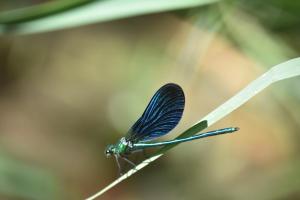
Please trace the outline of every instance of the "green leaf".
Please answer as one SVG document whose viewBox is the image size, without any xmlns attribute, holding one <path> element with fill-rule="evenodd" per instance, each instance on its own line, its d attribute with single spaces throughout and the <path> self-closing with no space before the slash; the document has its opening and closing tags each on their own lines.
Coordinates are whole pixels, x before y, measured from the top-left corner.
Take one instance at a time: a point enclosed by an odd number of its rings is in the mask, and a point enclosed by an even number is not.
<svg viewBox="0 0 300 200">
<path fill-rule="evenodd" d="M 85 4 L 92 1 L 93 0 L 61 0 L 59 1 L 52 1 L 36 5 L 18 9 L 13 10 L 0 13 L 0 24 L 14 24 L 29 21 L 35 19 L 36 19 L 68 10 Z"/>
<path fill-rule="evenodd" d="M 195 7 L 217 2 L 219 0 L 149 0 L 108 0 L 104 1 L 94 1 L 66 11 L 35 19 L 16 24 L 6 25 L 2 24 L 0 31 L 4 33 L 26 34 L 57 30 L 74 27 L 96 23 L 101 22 L 118 19 L 147 14 Z M 21 17 L 16 17 L 19 21 Z"/>
</svg>

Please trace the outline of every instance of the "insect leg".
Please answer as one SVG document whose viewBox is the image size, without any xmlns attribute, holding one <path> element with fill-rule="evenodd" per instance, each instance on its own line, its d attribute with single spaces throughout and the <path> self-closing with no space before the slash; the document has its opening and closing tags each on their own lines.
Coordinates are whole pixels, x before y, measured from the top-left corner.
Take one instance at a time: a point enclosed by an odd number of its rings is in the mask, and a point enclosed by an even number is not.
<svg viewBox="0 0 300 200">
<path fill-rule="evenodd" d="M 119 156 L 117 155 L 115 155 L 116 162 L 118 167 L 118 172 L 121 177 L 122 173 L 121 167 L 119 162 L 119 158 L 118 160 Z"/>
<path fill-rule="evenodd" d="M 122 157 L 122 159 L 130 164 L 135 168 L 136 166 L 136 164 L 131 161 L 127 158 L 123 156 L 120 156 L 121 159 Z"/>
</svg>

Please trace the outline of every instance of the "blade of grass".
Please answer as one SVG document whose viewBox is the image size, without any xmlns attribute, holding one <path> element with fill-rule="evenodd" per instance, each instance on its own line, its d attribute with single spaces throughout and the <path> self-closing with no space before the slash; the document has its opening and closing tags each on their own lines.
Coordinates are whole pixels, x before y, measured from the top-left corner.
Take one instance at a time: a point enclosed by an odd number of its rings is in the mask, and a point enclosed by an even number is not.
<svg viewBox="0 0 300 200">
<path fill-rule="evenodd" d="M 60 12 L 62 12 L 73 8 L 87 3 L 93 1 L 91 0 L 62 0 L 60 1 L 52 1 L 31 6 L 8 11 L 0 13 L 0 24 L 11 24 L 24 22 L 43 17 Z"/>
<path fill-rule="evenodd" d="M 252 15 L 244 11 L 245 7 L 245 4 L 237 3 L 238 7 L 230 6 L 223 4 L 220 5 L 220 12 L 223 16 L 221 19 L 224 25 L 224 29 L 227 35 L 236 46 L 242 51 L 257 62 L 263 64 L 258 67 L 266 69 L 273 65 L 297 56 L 297 52 L 281 37 L 270 30 L 267 30 L 265 26 L 258 21 L 254 19 Z M 288 90 L 290 88 L 297 87 L 298 83 L 292 81 L 284 85 L 277 86 L 272 92 L 274 96 L 281 104 L 281 105 L 291 117 L 290 123 L 296 124 L 300 124 L 300 113 L 294 112 L 293 107 L 289 105 L 297 104 L 300 97 L 300 92 Z M 243 23 L 243 27 L 239 25 Z M 289 102 L 288 104 L 282 102 Z"/>
<path fill-rule="evenodd" d="M 269 70 L 253 81 L 247 86 L 223 104 L 207 115 L 202 119 L 178 137 L 183 137 L 195 134 L 200 130 L 204 129 L 204 128 L 213 124 L 227 115 L 239 107 L 246 102 L 251 98 L 257 94 L 270 85 L 278 81 L 286 79 L 300 75 L 300 57 L 298 58 L 292 59 L 277 65 L 273 67 Z M 132 175 L 163 155 L 164 153 L 174 147 L 175 146 L 169 147 L 163 147 L 159 152 L 159 154 L 145 160 L 138 165 L 133 169 L 132 169 L 92 196 L 87 198 L 86 200 L 91 200 L 95 199 L 103 194 L 107 191 L 115 186 Z"/>
<path fill-rule="evenodd" d="M 7 33 L 24 34 L 35 33 L 58 30 L 68 28 L 85 25 L 112 20 L 124 18 L 151 13 L 155 13 L 173 10 L 189 8 L 208 4 L 220 1 L 218 0 L 162 0 L 107 0 L 105 1 L 95 1 L 70 10 L 41 18 L 13 25 L 2 25 L 2 32 Z"/>
</svg>

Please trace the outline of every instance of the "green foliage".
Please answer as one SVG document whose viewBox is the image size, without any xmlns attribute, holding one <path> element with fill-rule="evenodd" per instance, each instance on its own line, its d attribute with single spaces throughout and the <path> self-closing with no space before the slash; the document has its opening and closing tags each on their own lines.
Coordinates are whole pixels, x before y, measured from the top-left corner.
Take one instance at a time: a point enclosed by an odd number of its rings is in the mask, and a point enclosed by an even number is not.
<svg viewBox="0 0 300 200">
<path fill-rule="evenodd" d="M 82 6 L 87 3 L 93 1 L 91 0 L 64 0 L 62 1 L 52 1 L 45 3 L 32 6 L 18 9 L 1 13 L 0 14 L 0 24 L 15 24 L 30 21 L 36 19 L 42 18 L 47 16 L 57 14 L 62 12 L 66 12 L 71 9 L 73 9 L 77 7 Z"/>
<path fill-rule="evenodd" d="M 20 34 L 29 33 L 33 33 L 56 30 L 95 23 L 141 15 L 145 14 L 163 12 L 172 10 L 185 9 L 208 4 L 216 2 L 218 0 L 163 0 L 165 1 L 157 0 L 117 0 L 95 1 L 82 1 L 79 0 L 73 3 L 69 1 L 59 1 L 60 3 L 50 3 L 48 4 L 17 11 L 11 11 L 0 15 L 0 24 L 2 23 L 0 31 Z M 83 4 L 86 2 L 90 2 L 87 4 Z M 12 25 L 4 25 L 8 23 Z"/>
</svg>

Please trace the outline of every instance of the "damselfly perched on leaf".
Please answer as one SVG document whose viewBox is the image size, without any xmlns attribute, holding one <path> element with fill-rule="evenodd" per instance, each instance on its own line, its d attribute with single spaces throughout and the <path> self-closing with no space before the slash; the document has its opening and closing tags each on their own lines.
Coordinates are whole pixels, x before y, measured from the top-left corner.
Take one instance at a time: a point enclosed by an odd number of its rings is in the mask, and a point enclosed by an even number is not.
<svg viewBox="0 0 300 200">
<path fill-rule="evenodd" d="M 105 153 L 107 157 L 112 155 L 116 156 L 115 157 L 120 171 L 119 159 L 121 158 L 134 166 L 136 165 L 128 159 L 127 156 L 134 152 L 148 148 L 170 145 L 207 137 L 233 132 L 238 130 L 240 128 L 232 127 L 206 132 L 201 134 L 197 134 L 189 137 L 159 142 L 149 142 L 168 133 L 178 124 L 182 116 L 185 103 L 185 98 L 183 90 L 179 85 L 172 83 L 168 83 L 160 88 L 154 95 L 142 115 L 129 130 L 125 137 L 122 137 L 116 144 L 107 146 Z"/>
</svg>

